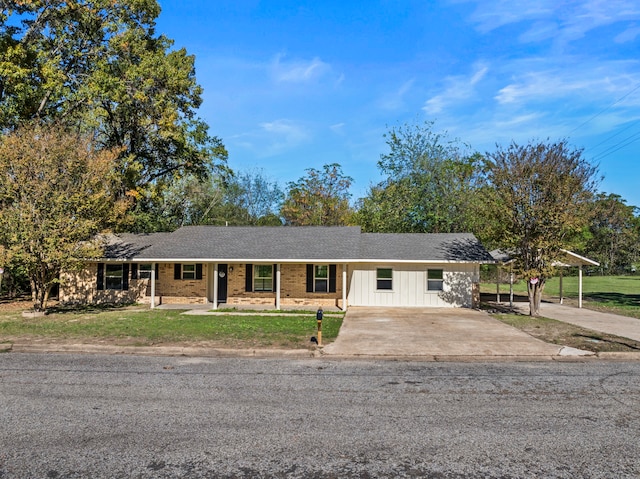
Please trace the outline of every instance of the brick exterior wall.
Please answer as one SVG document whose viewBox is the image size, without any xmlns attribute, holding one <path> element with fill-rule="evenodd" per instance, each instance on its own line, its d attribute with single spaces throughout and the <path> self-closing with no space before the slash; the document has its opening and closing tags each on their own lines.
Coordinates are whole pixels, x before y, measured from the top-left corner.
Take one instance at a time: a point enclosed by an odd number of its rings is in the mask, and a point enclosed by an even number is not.
<svg viewBox="0 0 640 479">
<path fill-rule="evenodd" d="M 203 304 L 207 303 L 207 292 L 208 270 L 206 263 L 202 267 L 202 279 L 174 279 L 174 263 L 159 263 L 158 277 L 156 281 L 156 296 L 160 296 L 160 304 Z"/>
<path fill-rule="evenodd" d="M 133 302 L 150 303 L 150 279 L 129 279 L 129 291 L 97 290 L 97 263 L 90 263 L 84 270 L 77 272 L 67 272 L 61 276 L 60 299 L 66 303 L 129 303 Z M 342 306 L 342 265 L 336 266 L 336 292 L 328 293 L 307 293 L 306 288 L 306 264 L 281 264 L 280 305 L 295 305 L 317 307 Z M 203 264 L 202 279 L 174 279 L 174 263 L 159 263 L 155 287 L 155 304 L 206 304 L 208 300 L 207 296 L 209 276 L 209 264 Z M 246 292 L 246 265 L 229 263 L 227 275 L 227 303 L 231 305 L 241 305 L 245 304 L 275 306 L 277 292 Z"/>
<path fill-rule="evenodd" d="M 62 272 L 60 278 L 61 282 L 59 295 L 61 303 L 82 304 L 113 304 L 143 302 L 145 297 L 148 293 L 149 283 L 149 279 L 139 279 L 129 280 L 129 289 L 125 291 L 123 290 L 97 290 L 97 263 L 89 263 L 83 270 L 75 272 Z"/>
<path fill-rule="evenodd" d="M 306 264 L 281 264 L 280 269 L 280 297 L 281 305 L 322 306 L 324 307 L 342 305 L 342 264 L 336 266 L 336 292 L 328 293 L 306 292 Z M 231 305 L 253 304 L 276 305 L 276 292 L 246 292 L 246 264 L 228 264 L 228 286 L 227 303 Z"/>
</svg>

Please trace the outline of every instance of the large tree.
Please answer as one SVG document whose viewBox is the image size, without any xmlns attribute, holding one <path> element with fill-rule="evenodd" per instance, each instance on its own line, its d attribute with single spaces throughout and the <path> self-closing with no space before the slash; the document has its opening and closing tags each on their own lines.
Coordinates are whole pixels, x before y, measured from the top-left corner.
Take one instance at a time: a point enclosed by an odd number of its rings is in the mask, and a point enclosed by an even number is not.
<svg viewBox="0 0 640 479">
<path fill-rule="evenodd" d="M 531 142 L 524 146 L 513 143 L 507 148 L 498 146 L 496 151 L 487 154 L 487 186 L 484 190 L 486 203 L 484 218 L 490 230 L 487 234 L 503 249 L 514 255 L 517 270 L 527 281 L 531 315 L 539 315 L 540 302 L 546 281 L 554 272 L 554 262 L 561 258 L 563 248 L 572 248 L 575 242 L 580 240 L 581 234 L 588 225 L 590 208 L 597 185 L 597 169 L 583 158 L 581 150 L 574 149 L 563 140 L 555 143 Z"/>
<path fill-rule="evenodd" d="M 343 174 L 341 166 L 336 163 L 324 165 L 322 171 L 312 168 L 306 170 L 307 174 L 295 182 L 289 182 L 285 200 L 281 209 L 281 214 L 287 225 L 300 226 L 341 226 L 349 223 L 352 215 L 352 210 L 349 203 L 351 195 L 349 191 L 352 182 L 352 178 Z"/>
<path fill-rule="evenodd" d="M 603 270 L 610 274 L 618 274 L 628 272 L 630 268 L 640 258 L 640 219 L 638 215 L 638 208 L 626 204 L 625 200 L 618 195 L 601 193 L 597 197 L 593 203 L 592 220 L 589 226 L 588 237 L 585 248 L 587 255 L 599 261 Z"/>
<path fill-rule="evenodd" d="M 116 223 L 126 210 L 126 199 L 116 199 L 121 182 L 116 167 L 117 151 L 98 150 L 93 142 L 76 134 L 66 133 L 62 127 L 23 127 L 0 138 L 0 245 L 2 266 L 23 268 L 30 280 L 33 304 L 37 312 L 45 309 L 51 287 L 58 281 L 60 271 L 76 268 L 85 260 L 100 255 L 100 245 L 92 241 L 96 234 Z"/>
<path fill-rule="evenodd" d="M 433 132 L 433 121 L 422 124 L 407 124 L 391 128 L 385 135 L 388 152 L 381 155 L 378 166 L 385 179 L 380 183 L 371 187 L 367 196 L 360 201 L 356 220 L 366 231 L 389 232 L 459 232 L 472 230 L 477 216 L 472 214 L 473 199 L 476 189 L 481 158 L 458 141 L 449 139 L 445 133 Z"/>
<path fill-rule="evenodd" d="M 161 11 L 156 0 L 51 0 L 45 1 L 2 1 L 0 17 L 0 129 L 13 129 L 24 121 L 55 122 L 71 125 L 93 136 L 100 147 L 119 151 L 118 166 L 124 178 L 121 196 L 133 191 L 140 205 L 158 200 L 161 192 L 174 175 L 194 174 L 202 178 L 226 160 L 226 152 L 220 140 L 209 135 L 207 125 L 196 116 L 202 91 L 195 78 L 194 59 L 184 49 L 172 50 L 172 40 L 155 33 L 155 20 Z"/>
</svg>

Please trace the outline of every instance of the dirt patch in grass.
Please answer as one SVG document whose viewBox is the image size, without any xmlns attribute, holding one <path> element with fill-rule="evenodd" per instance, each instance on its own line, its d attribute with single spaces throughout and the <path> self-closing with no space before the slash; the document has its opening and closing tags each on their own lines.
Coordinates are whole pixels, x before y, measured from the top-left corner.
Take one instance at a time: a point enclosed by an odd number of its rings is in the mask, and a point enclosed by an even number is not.
<svg viewBox="0 0 640 479">
<path fill-rule="evenodd" d="M 493 317 L 526 333 L 536 338 L 546 342 L 593 352 L 640 352 L 640 342 L 625 338 L 595 331 L 552 319 L 541 317 L 535 317 L 509 312 L 507 309 L 500 311 L 494 309 L 491 313 Z"/>
</svg>

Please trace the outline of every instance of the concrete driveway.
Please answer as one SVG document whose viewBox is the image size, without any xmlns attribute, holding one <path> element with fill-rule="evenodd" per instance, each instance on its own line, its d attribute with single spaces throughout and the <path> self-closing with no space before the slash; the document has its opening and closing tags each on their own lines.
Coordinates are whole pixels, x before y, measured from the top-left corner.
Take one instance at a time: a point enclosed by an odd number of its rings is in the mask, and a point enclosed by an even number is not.
<svg viewBox="0 0 640 479">
<path fill-rule="evenodd" d="M 542 316 L 554 319 L 592 330 L 640 341 L 640 319 L 586 309 L 552 303 L 543 302 L 540 306 L 540 312 Z M 527 305 L 516 303 L 516 306 L 522 314 L 528 314 L 529 309 Z"/>
<path fill-rule="evenodd" d="M 324 354 L 331 356 L 419 357 L 436 359 L 440 357 L 484 356 L 489 357 L 547 357 L 569 354 L 575 354 L 577 350 L 569 351 L 561 346 L 549 344 L 528 335 L 491 317 L 485 312 L 463 308 L 395 308 L 349 307 L 337 340 L 323 348 Z"/>
</svg>

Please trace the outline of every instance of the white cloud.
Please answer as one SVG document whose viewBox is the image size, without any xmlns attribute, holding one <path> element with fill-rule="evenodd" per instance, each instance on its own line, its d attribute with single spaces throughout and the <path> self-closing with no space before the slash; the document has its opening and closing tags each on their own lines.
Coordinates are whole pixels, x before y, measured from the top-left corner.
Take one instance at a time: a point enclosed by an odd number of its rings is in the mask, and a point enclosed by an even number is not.
<svg viewBox="0 0 640 479">
<path fill-rule="evenodd" d="M 623 22 L 640 20 L 640 4 L 635 0 L 585 0 L 581 1 L 567 0 L 461 0 L 467 3 L 472 2 L 478 6 L 470 17 L 470 21 L 475 24 L 478 31 L 485 34 L 504 26 L 525 22 L 532 22 L 530 27 L 520 35 L 519 40 L 526 43 L 536 42 L 551 39 L 556 43 L 562 45 L 583 37 L 589 32 L 597 28 Z"/>
<path fill-rule="evenodd" d="M 457 104 L 473 97 L 476 91 L 476 85 L 485 77 L 489 70 L 487 65 L 480 63 L 475 65 L 475 71 L 469 76 L 450 76 L 445 79 L 446 87 L 442 93 L 435 96 L 426 101 L 423 109 L 426 113 L 431 115 L 439 113 L 446 107 L 453 104 Z"/>
<path fill-rule="evenodd" d="M 413 86 L 415 82 L 415 77 L 403 83 L 396 91 L 395 91 L 385 96 L 379 103 L 381 108 L 385 110 L 391 110 L 389 111 L 397 110 L 403 107 L 405 103 L 404 98 L 406 94 L 410 91 Z"/>
<path fill-rule="evenodd" d="M 635 75 L 627 71 L 632 65 L 627 62 L 609 62 L 594 64 L 572 64 L 571 68 L 561 67 L 555 67 L 544 70 L 537 70 L 527 61 L 513 63 L 509 66 L 509 70 L 528 72 L 521 74 L 513 74 L 511 83 L 501 88 L 494 98 L 499 104 L 507 104 L 546 103 L 559 98 L 580 100 L 576 103 L 584 104 L 586 99 L 590 99 L 589 103 L 593 106 L 602 103 L 609 104 L 630 90 L 636 84 Z M 568 58 L 566 63 L 572 63 Z M 627 104 L 634 99 L 630 98 Z"/>
<path fill-rule="evenodd" d="M 640 27 L 634 25 L 634 26 L 630 27 L 615 37 L 614 40 L 617 43 L 625 43 L 634 41 L 640 34 Z"/>
<path fill-rule="evenodd" d="M 337 134 L 343 135 L 344 134 L 343 129 L 344 131 L 345 123 L 343 122 L 342 122 L 329 126 L 330 130 Z"/>
<path fill-rule="evenodd" d="M 291 83 L 306 83 L 318 79 L 331 71 L 330 65 L 322 61 L 317 57 L 310 60 L 300 60 L 286 61 L 283 55 L 277 55 L 271 65 L 272 75 L 276 82 Z"/>
<path fill-rule="evenodd" d="M 257 129 L 252 131 L 234 135 L 228 138 L 229 142 L 234 145 L 248 151 L 257 158 L 261 158 L 270 157 L 282 154 L 294 149 L 306 143 L 311 140 L 311 134 L 304 126 L 291 120 L 285 119 L 279 119 L 269 122 L 264 122 L 259 124 Z"/>
</svg>

